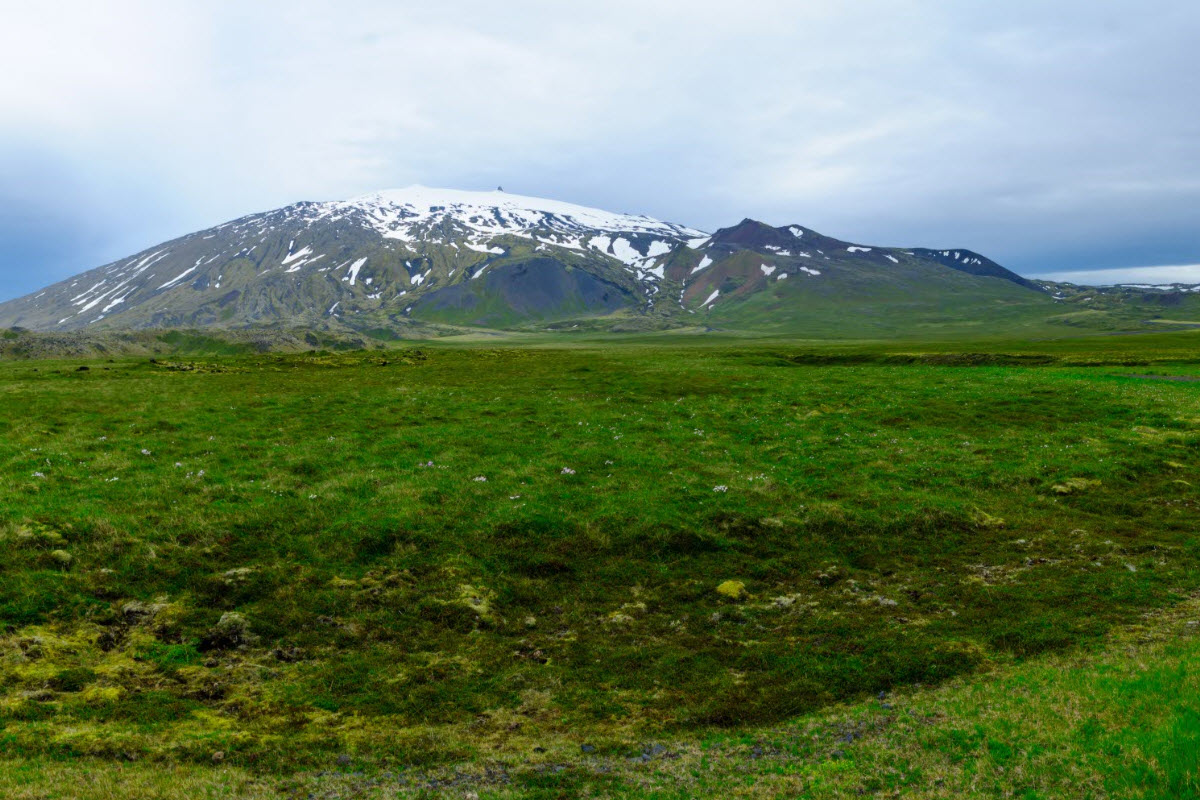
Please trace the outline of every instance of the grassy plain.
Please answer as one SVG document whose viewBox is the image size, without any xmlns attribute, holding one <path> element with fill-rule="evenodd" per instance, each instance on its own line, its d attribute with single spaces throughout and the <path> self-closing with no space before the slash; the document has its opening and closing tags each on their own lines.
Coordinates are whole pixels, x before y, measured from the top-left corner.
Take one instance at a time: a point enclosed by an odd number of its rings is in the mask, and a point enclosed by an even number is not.
<svg viewBox="0 0 1200 800">
<path fill-rule="evenodd" d="M 13 796 L 43 797 L 65 786 L 112 798 L 136 780 L 148 796 L 362 795 L 425 788 L 439 775 L 447 792 L 499 796 L 876 794 L 1059 796 L 1068 776 L 1083 796 L 1168 796 L 1196 783 L 1181 747 L 1200 731 L 1189 664 L 1199 652 L 1182 617 L 1200 586 L 1200 543 L 1195 539 L 1200 453 L 1200 334 L 1180 333 L 1020 343 L 811 345 L 743 339 L 685 341 L 647 335 L 620 347 L 584 338 L 509 340 L 504 348 L 423 346 L 364 353 L 230 356 L 171 361 L 12 362 L 0 364 L 0 625 L 0 789 Z M 483 775 L 456 779 L 455 764 Z"/>
</svg>

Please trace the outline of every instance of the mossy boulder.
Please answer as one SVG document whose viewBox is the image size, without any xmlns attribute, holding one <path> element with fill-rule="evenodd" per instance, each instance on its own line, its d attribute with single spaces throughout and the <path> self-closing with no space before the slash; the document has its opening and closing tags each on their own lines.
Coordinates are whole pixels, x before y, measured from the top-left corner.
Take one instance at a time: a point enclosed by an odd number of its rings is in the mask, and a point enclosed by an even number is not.
<svg viewBox="0 0 1200 800">
<path fill-rule="evenodd" d="M 221 617 L 217 624 L 208 630 L 201 639 L 199 650 L 204 651 L 225 651 L 243 648 L 253 643 L 258 638 L 251 632 L 249 623 L 244 616 L 236 612 L 226 612 Z"/>
<path fill-rule="evenodd" d="M 745 585 L 742 581 L 734 580 L 726 580 L 717 586 L 716 590 L 720 595 L 733 600 L 739 600 L 745 598 L 748 593 Z"/>
</svg>

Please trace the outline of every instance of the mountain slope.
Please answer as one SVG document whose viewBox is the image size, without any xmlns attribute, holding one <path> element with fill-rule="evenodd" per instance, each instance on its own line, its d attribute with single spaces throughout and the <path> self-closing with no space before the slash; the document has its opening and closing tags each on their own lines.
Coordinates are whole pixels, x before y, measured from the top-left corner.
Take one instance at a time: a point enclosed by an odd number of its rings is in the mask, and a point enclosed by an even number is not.
<svg viewBox="0 0 1200 800">
<path fill-rule="evenodd" d="M 63 331 L 96 324 L 144 327 L 268 324 L 282 321 L 304 325 L 344 321 L 354 315 L 373 312 L 401 314 L 417 299 L 480 276 L 488 269 L 534 260 L 534 269 L 549 268 L 548 258 L 561 267 L 581 266 L 618 295 L 639 303 L 651 289 L 655 275 L 646 269 L 650 260 L 702 232 L 642 217 L 611 213 L 565 203 L 493 192 L 464 192 L 413 187 L 338 202 L 304 203 L 249 216 L 168 242 L 0 306 L 0 324 Z M 545 309 L 526 305 L 523 312 L 535 316 Z"/>
<path fill-rule="evenodd" d="M 736 226 L 718 231 L 707 241 L 699 244 L 697 255 L 681 257 L 666 273 L 678 282 L 678 300 L 690 313 L 703 315 L 708 325 L 728 329 L 749 329 L 815 335 L 893 336 L 954 322 L 957 327 L 1023 325 L 1053 312 L 1053 302 L 1043 290 L 992 261 L 967 250 L 941 250 L 877 247 L 846 242 L 797 225 L 775 228 L 749 219 Z"/>
<path fill-rule="evenodd" d="M 1044 299 L 1042 289 L 972 251 L 865 247 L 840 241 L 799 226 L 776 228 L 750 220 L 712 234 L 642 216 L 618 214 L 557 201 L 495 192 L 470 192 L 413 186 L 338 202 L 305 202 L 240 219 L 185 236 L 0 305 L 0 325 L 63 331 L 98 326 L 115 328 L 293 326 L 367 329 L 404 327 L 419 322 L 503 328 L 590 317 L 640 317 L 657 326 L 694 324 L 696 314 L 748 327 L 777 327 L 793 308 L 872 297 L 885 304 L 895 299 L 878 287 L 938 296 L 961 306 L 1000 295 Z"/>
</svg>

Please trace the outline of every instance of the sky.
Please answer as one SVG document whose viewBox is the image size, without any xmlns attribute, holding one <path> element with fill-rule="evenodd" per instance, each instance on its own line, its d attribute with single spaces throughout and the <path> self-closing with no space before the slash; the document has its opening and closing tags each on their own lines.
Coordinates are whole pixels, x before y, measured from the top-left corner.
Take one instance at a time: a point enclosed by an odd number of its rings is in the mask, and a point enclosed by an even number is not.
<svg viewBox="0 0 1200 800">
<path fill-rule="evenodd" d="M 7 7 L 0 31 L 0 296 L 7 299 L 183 234 L 300 200 L 341 199 L 410 183 L 465 189 L 495 189 L 652 216 L 712 231 L 750 217 L 777 225 L 800 224 L 849 241 L 881 245 L 971 248 L 1025 275 L 1092 276 L 1082 282 L 1145 281 L 1149 268 L 1169 267 L 1170 279 L 1200 281 L 1200 4 L 1193 0 L 941 2 L 930 0 L 574 0 L 570 3 L 520 0 L 201 2 L 43 0 Z"/>
</svg>

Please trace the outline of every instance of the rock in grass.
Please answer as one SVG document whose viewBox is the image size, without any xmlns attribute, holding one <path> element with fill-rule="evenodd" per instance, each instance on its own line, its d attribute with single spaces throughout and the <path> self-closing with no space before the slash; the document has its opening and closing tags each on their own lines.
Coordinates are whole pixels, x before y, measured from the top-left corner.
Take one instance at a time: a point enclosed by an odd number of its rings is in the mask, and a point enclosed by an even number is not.
<svg viewBox="0 0 1200 800">
<path fill-rule="evenodd" d="M 1061 495 L 1071 494 L 1092 489 L 1101 485 L 1101 482 L 1097 480 L 1078 478 L 1072 478 L 1064 481 L 1051 487 L 1051 491 Z"/>
<path fill-rule="evenodd" d="M 995 529 L 1005 527 L 1006 523 L 1004 519 L 987 513 L 978 509 L 973 515 L 973 521 L 977 527 L 984 528 Z"/>
<path fill-rule="evenodd" d="M 236 612 L 225 612 L 216 625 L 212 628 L 202 637 L 200 645 L 201 651 L 217 651 L 237 649 L 252 643 L 257 638 L 251 633 L 248 621 L 240 614 Z"/>
<path fill-rule="evenodd" d="M 716 586 L 716 591 L 720 594 L 731 599 L 738 600 L 744 598 L 747 594 L 746 588 L 743 582 L 735 580 L 727 580 Z"/>
</svg>

